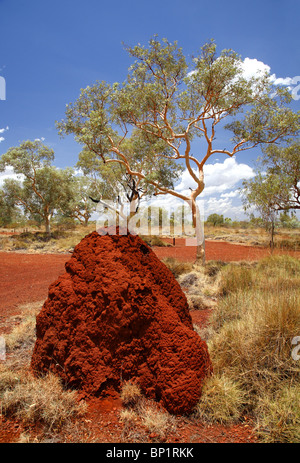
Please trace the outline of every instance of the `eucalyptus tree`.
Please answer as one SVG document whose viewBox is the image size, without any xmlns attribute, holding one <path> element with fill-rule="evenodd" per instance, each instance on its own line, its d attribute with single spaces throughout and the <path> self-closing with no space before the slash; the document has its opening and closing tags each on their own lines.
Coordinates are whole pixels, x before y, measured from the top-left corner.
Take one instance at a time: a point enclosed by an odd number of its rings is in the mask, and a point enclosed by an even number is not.
<svg viewBox="0 0 300 463">
<path fill-rule="evenodd" d="M 170 44 L 167 39 L 159 40 L 155 35 L 146 46 L 125 47 L 133 60 L 125 82 L 111 84 L 101 81 L 82 90 L 77 100 L 66 107 L 65 118 L 57 126 L 61 135 L 74 134 L 77 141 L 100 158 L 104 163 L 121 164 L 128 174 L 152 186 L 155 194 L 169 194 L 189 203 L 197 238 L 197 259 L 205 262 L 204 237 L 201 231 L 197 199 L 205 188 L 204 165 L 215 155 L 233 156 L 242 151 L 274 143 L 283 138 L 294 134 L 298 130 L 299 116 L 287 106 L 291 98 L 288 92 L 278 86 L 274 88 L 268 75 L 262 74 L 248 79 L 244 76 L 241 56 L 231 50 L 224 50 L 218 55 L 214 41 L 205 44 L 193 59 L 187 59 L 176 42 Z M 179 191 L 176 186 L 164 185 L 158 167 L 163 167 L 161 171 L 164 176 L 174 162 L 187 169 L 191 182 L 188 191 Z M 232 133 L 224 149 L 224 140 L 221 145 L 215 134 L 224 127 Z M 131 157 L 127 152 L 128 141 L 134 133 L 138 142 Z M 141 148 L 140 143 L 146 143 L 147 148 L 144 152 Z M 197 138 L 201 138 L 201 144 L 196 143 Z"/>
<path fill-rule="evenodd" d="M 268 146 L 263 150 L 263 155 L 259 159 L 261 170 L 265 170 L 265 176 L 266 182 L 273 185 L 273 202 L 278 211 L 300 210 L 300 139 L 290 139 L 284 144 L 276 144 Z"/>
<path fill-rule="evenodd" d="M 127 225 L 133 217 L 138 211 L 141 204 L 148 205 L 147 201 L 152 197 L 161 193 L 155 186 L 153 182 L 158 182 L 162 188 L 173 188 L 175 182 L 179 179 L 182 172 L 182 167 L 171 160 L 157 158 L 152 154 L 160 149 L 156 139 L 152 138 L 151 142 L 149 136 L 141 133 L 137 130 L 133 130 L 130 137 L 126 138 L 122 144 L 122 151 L 126 157 L 127 161 L 130 166 L 130 170 L 127 169 L 122 162 L 118 162 L 118 159 L 104 159 L 86 145 L 80 153 L 76 166 L 81 169 L 82 173 L 93 181 L 95 193 L 94 194 L 98 199 L 96 202 L 108 207 L 117 215 L 117 222 Z M 139 172 L 143 175 L 138 176 L 133 172 Z"/>
<path fill-rule="evenodd" d="M 255 218 L 255 212 L 257 212 L 263 223 L 267 231 L 270 231 L 270 246 L 272 250 L 274 246 L 274 241 L 275 227 L 278 210 L 276 203 L 274 199 L 279 186 L 276 179 L 267 177 L 260 172 L 257 172 L 255 177 L 252 181 L 243 181 L 243 188 L 241 188 L 242 198 L 244 205 L 244 210 L 251 218 Z"/>
<path fill-rule="evenodd" d="M 12 166 L 15 174 L 22 174 L 22 180 L 8 179 L 4 180 L 3 190 L 7 201 L 12 205 L 21 207 L 28 216 L 44 224 L 46 233 L 50 235 L 51 228 L 50 226 L 51 220 L 56 211 L 65 201 L 70 192 L 69 185 L 72 173 L 69 169 L 64 170 L 55 168 L 52 164 L 54 157 L 54 151 L 38 141 L 24 141 L 17 147 L 10 148 L 0 159 L 0 171 L 4 171 L 6 167 Z"/>
<path fill-rule="evenodd" d="M 69 176 L 64 186 L 65 190 L 64 197 L 60 202 L 59 212 L 60 216 L 78 220 L 80 224 L 86 227 L 95 211 L 95 206 L 91 200 L 97 193 L 98 190 L 94 180 L 84 175 L 76 175 L 74 168 L 69 171 Z"/>
<path fill-rule="evenodd" d="M 22 220 L 22 216 L 21 212 L 16 206 L 14 202 L 9 199 L 6 195 L 4 190 L 2 188 L 0 191 L 0 226 L 8 226 L 13 223 Z"/>
<path fill-rule="evenodd" d="M 300 142 L 297 138 L 296 140 L 287 140 L 287 143 L 283 145 L 270 145 L 263 149 L 263 156 L 258 159 L 259 164 L 256 175 L 253 179 L 243 182 L 242 193 L 245 211 L 251 214 L 256 210 L 265 223 L 266 227 L 271 232 L 270 246 L 274 247 L 274 236 L 276 220 L 279 213 L 283 211 L 287 213 L 291 211 L 300 210 Z"/>
</svg>

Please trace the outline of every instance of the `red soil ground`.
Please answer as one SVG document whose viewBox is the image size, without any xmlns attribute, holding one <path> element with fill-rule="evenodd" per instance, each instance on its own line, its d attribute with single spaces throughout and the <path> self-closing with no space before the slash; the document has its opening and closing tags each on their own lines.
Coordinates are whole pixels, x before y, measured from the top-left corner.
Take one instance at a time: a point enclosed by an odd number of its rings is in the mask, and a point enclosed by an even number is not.
<svg viewBox="0 0 300 463">
<path fill-rule="evenodd" d="M 20 305 L 30 302 L 42 301 L 47 298 L 49 285 L 60 275 L 65 272 L 64 263 L 70 259 L 70 254 L 26 254 L 10 252 L 0 252 L 0 335 L 11 330 L 13 324 L 12 317 L 20 314 Z M 244 422 L 229 427 L 219 426 L 206 426 L 202 424 L 194 423 L 181 416 L 177 422 L 177 430 L 175 434 L 168 437 L 168 442 L 222 442 L 243 443 L 256 442 L 252 430 L 251 422 L 246 417 Z M 119 397 L 112 396 L 106 399 L 90 401 L 88 415 L 84 418 L 89 428 L 88 433 L 100 442 L 120 442 L 122 432 L 122 425 L 118 419 L 118 412 L 122 409 Z M 255 261 L 270 254 L 270 250 L 266 249 L 220 242 L 206 241 L 206 254 L 207 260 L 237 261 L 242 260 Z M 190 261 L 194 260 L 196 251 L 194 247 L 184 246 L 182 240 L 177 239 L 175 247 L 155 248 L 154 249 L 159 258 L 170 257 Z M 0 443 L 16 441 L 23 430 L 22 423 L 0 417 Z M 192 311 L 193 322 L 202 325 L 206 323 L 209 311 Z M 155 442 L 156 436 L 148 435 L 148 442 Z M 290 255 L 300 258 L 300 252 L 289 252 Z"/>
<path fill-rule="evenodd" d="M 239 261 L 243 260 L 248 261 L 256 261 L 264 257 L 271 255 L 271 250 L 268 248 L 250 246 L 220 241 L 212 241 L 206 240 L 205 244 L 206 260 L 219 260 L 227 262 L 232 261 Z M 179 260 L 192 261 L 196 259 L 196 248 L 193 246 L 185 246 L 185 239 L 179 238 L 175 238 L 175 246 L 165 247 L 158 247 L 154 249 L 159 258 L 174 257 Z M 283 251 L 276 248 L 273 252 L 274 255 L 285 254 L 300 258 L 300 251 Z M 173 239 L 164 239 L 163 241 L 169 243 L 173 243 Z"/>
</svg>

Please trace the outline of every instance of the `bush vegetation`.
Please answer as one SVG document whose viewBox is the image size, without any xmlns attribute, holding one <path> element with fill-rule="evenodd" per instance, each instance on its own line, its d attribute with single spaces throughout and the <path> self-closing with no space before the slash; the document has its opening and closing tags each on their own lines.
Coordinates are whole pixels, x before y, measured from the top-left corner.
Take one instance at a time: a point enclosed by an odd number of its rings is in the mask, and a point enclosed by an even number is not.
<svg viewBox="0 0 300 463">
<path fill-rule="evenodd" d="M 78 401 L 77 395 L 75 391 L 66 390 L 58 377 L 51 374 L 41 377 L 34 376 L 30 371 L 29 366 L 32 350 L 35 340 L 35 316 L 41 307 L 41 302 L 23 306 L 23 316 L 19 324 L 14 327 L 12 331 L 4 336 L 7 353 L 7 361 L 0 364 L 0 400 L 1 412 L 3 416 L 12 417 L 22 421 L 23 425 L 28 426 L 38 424 L 42 430 L 42 435 L 52 432 L 57 432 L 61 427 L 69 424 L 73 418 L 84 415 L 86 408 L 86 403 Z"/>
<path fill-rule="evenodd" d="M 299 442 L 300 422 L 299 406 L 300 388 L 300 365 L 291 356 L 293 338 L 299 335 L 300 319 L 300 261 L 288 256 L 274 256 L 262 260 L 255 264 L 228 264 L 220 271 L 219 288 L 219 302 L 210 318 L 208 344 L 214 370 L 214 378 L 208 379 L 203 392 L 203 397 L 197 407 L 196 413 L 200 416 L 223 422 L 224 418 L 219 416 L 220 408 L 232 411 L 227 413 L 229 419 L 238 417 L 238 411 L 252 414 L 256 422 L 256 428 L 259 435 L 265 442 Z M 230 385 L 225 393 L 224 380 Z M 225 403 L 220 407 L 224 399 Z"/>
</svg>

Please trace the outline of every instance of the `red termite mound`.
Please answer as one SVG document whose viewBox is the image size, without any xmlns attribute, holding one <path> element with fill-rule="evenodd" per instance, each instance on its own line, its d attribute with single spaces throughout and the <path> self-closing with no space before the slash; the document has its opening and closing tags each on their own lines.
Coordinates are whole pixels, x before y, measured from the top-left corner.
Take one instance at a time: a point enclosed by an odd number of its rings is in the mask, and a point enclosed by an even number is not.
<svg viewBox="0 0 300 463">
<path fill-rule="evenodd" d="M 206 344 L 193 329 L 186 298 L 179 285 L 167 267 L 158 259 L 153 251 L 136 235 L 112 235 L 93 232 L 85 237 L 75 248 L 72 257 L 66 264 L 66 273 L 50 285 L 48 296 L 37 318 L 36 330 L 37 338 L 31 362 L 33 371 L 38 373 L 52 371 L 61 377 L 69 387 L 79 389 L 87 395 L 99 396 L 108 389 L 119 391 L 123 382 L 129 380 L 138 383 L 145 395 L 158 401 L 171 413 L 181 414 L 190 412 L 199 400 L 203 380 L 211 371 L 211 364 Z"/>
</svg>

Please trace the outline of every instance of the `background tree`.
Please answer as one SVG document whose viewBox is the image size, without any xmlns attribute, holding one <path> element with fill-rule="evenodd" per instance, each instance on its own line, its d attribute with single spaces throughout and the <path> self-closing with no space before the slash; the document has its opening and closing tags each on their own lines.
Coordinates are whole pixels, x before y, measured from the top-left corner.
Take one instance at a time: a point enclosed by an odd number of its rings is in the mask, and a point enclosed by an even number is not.
<svg viewBox="0 0 300 463">
<path fill-rule="evenodd" d="M 224 223 L 224 219 L 223 215 L 218 215 L 220 214 L 212 213 L 214 214 L 210 214 L 207 218 L 207 223 L 211 223 L 213 226 L 222 225 Z"/>
<path fill-rule="evenodd" d="M 123 162 L 118 162 L 118 159 L 112 160 L 108 160 L 104 159 L 94 151 L 90 151 L 86 146 L 79 155 L 79 159 L 76 166 L 82 170 L 83 174 L 92 178 L 101 203 L 105 205 L 107 200 L 111 202 L 115 202 L 115 211 L 126 223 L 137 211 L 141 202 L 148 200 L 154 195 L 160 194 L 154 184 L 149 182 L 150 179 L 158 181 L 163 188 L 173 188 L 175 183 L 179 178 L 182 171 L 182 167 L 171 160 L 163 159 L 158 159 L 153 156 L 153 152 L 160 149 L 157 140 L 153 139 L 150 141 L 149 137 L 134 130 L 131 135 L 122 142 L 123 152 L 133 171 L 141 172 L 147 174 L 147 180 L 143 175 L 138 176 L 124 166 Z"/>
<path fill-rule="evenodd" d="M 242 191 L 244 206 L 246 211 L 250 211 L 253 206 L 259 214 L 271 234 L 270 245 L 273 249 L 276 219 L 281 211 L 285 212 L 281 217 L 281 221 L 287 220 L 288 213 L 300 209 L 300 144 L 299 139 L 294 140 L 288 139 L 284 145 L 270 145 L 263 148 L 263 156 L 258 159 L 259 164 L 256 175 L 253 179 L 243 182 L 243 187 Z"/>
<path fill-rule="evenodd" d="M 271 145 L 266 147 L 263 151 L 263 156 L 258 160 L 261 165 L 261 169 L 266 169 L 265 178 L 267 182 L 272 184 L 273 192 L 273 201 L 278 211 L 300 210 L 300 139 L 290 139 L 283 145 Z"/>
<path fill-rule="evenodd" d="M 275 199 L 278 188 L 277 178 L 275 179 L 266 176 L 259 172 L 258 173 L 253 180 L 243 182 L 243 188 L 241 191 L 245 211 L 252 217 L 256 216 L 254 210 L 258 213 L 267 231 L 270 231 L 270 246 L 272 250 L 274 247 L 274 239 L 276 220 L 278 209 Z"/>
<path fill-rule="evenodd" d="M 205 262 L 204 237 L 201 233 L 199 211 L 196 200 L 204 188 L 204 165 L 214 154 L 232 156 L 241 151 L 274 142 L 297 132 L 299 125 L 299 114 L 294 114 L 287 106 L 291 96 L 279 87 L 273 88 L 268 76 L 264 75 L 246 80 L 243 74 L 241 58 L 232 50 L 224 50 L 217 56 L 215 42 L 205 44 L 198 55 L 189 64 L 177 42 L 169 43 L 165 38 L 161 42 L 155 37 L 150 40 L 147 48 L 141 46 L 127 47 L 127 51 L 135 61 L 129 69 L 127 80 L 122 84 L 110 85 L 102 81 L 83 90 L 74 104 L 67 105 L 65 119 L 57 124 L 61 135 L 74 134 L 77 141 L 101 158 L 103 162 L 121 164 L 129 174 L 152 185 L 156 194 L 170 194 L 185 201 L 190 205 L 197 238 L 197 259 Z M 189 172 L 191 183 L 189 193 L 183 193 L 170 186 L 163 186 L 157 168 L 147 171 L 152 162 L 153 167 L 177 162 Z M 216 139 L 217 128 L 222 127 L 225 119 L 229 122 L 225 127 L 234 134 L 225 149 Z M 129 156 L 127 140 L 135 130 L 137 143 L 132 154 L 141 161 L 133 166 L 133 159 Z M 197 137 L 202 137 L 202 147 L 196 146 L 197 154 L 193 151 L 192 144 Z M 148 147 L 145 152 L 140 149 L 143 143 Z M 149 158 L 149 162 L 145 167 L 144 160 Z"/>
<path fill-rule="evenodd" d="M 288 212 L 289 211 L 284 211 L 280 213 L 279 218 L 279 225 L 283 228 L 288 228 L 290 229 L 295 228 L 299 228 L 300 226 L 300 221 L 298 220 L 294 211 Z"/>
<path fill-rule="evenodd" d="M 0 190 L 0 226 L 5 227 L 15 222 L 19 221 L 22 217 L 21 211 L 17 208 L 14 202 L 10 198 L 6 196 L 4 189 Z"/>
<path fill-rule="evenodd" d="M 78 220 L 83 226 L 87 226 L 92 215 L 95 211 L 95 204 L 89 199 L 97 194 L 97 189 L 94 180 L 86 176 L 81 175 L 77 176 L 73 168 L 72 170 L 69 170 L 69 175 L 65 182 L 65 190 L 63 198 L 60 199 L 59 212 L 60 216 Z"/>
<path fill-rule="evenodd" d="M 6 199 L 11 204 L 22 207 L 27 215 L 37 221 L 44 224 L 46 233 L 50 235 L 50 222 L 56 210 L 66 201 L 66 197 L 69 193 L 68 186 L 71 176 L 71 171 L 58 169 L 50 165 L 54 158 L 54 152 L 39 141 L 24 141 L 17 147 L 10 148 L 0 159 L 0 171 L 11 165 L 16 174 L 23 174 L 24 178 L 22 182 L 11 179 L 5 179 L 3 188 Z"/>
</svg>

